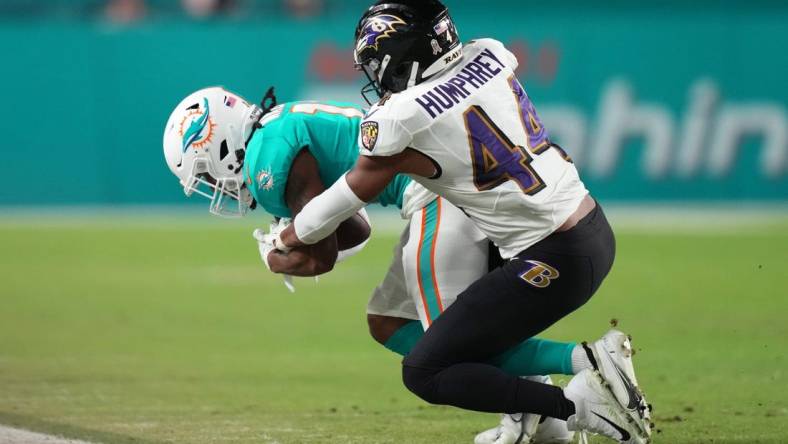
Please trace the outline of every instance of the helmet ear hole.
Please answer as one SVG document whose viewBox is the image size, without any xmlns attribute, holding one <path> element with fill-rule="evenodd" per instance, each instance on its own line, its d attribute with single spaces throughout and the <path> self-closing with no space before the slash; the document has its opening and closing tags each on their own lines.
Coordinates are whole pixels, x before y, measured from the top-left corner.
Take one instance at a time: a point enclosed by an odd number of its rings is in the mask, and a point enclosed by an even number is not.
<svg viewBox="0 0 788 444">
<path fill-rule="evenodd" d="M 226 140 L 225 140 L 221 142 L 220 149 L 219 158 L 220 160 L 224 160 L 226 158 L 229 153 L 228 145 Z"/>
</svg>

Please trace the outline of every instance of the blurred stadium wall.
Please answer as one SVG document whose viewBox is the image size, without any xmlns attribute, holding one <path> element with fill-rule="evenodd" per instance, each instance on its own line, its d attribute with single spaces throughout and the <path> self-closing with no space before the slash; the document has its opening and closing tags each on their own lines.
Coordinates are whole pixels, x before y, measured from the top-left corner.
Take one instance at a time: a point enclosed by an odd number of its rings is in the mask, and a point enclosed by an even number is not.
<svg viewBox="0 0 788 444">
<path fill-rule="evenodd" d="M 565 1 L 545 2 L 447 0 L 464 39 L 493 36 L 508 45 L 521 59 L 520 76 L 554 139 L 563 146 L 577 162 L 595 196 L 611 201 L 759 201 L 769 204 L 788 199 L 788 1 Z M 0 53 L 4 54 L 0 77 L 5 104 L 0 108 L 0 157 L 4 166 L 0 205 L 183 204 L 182 193 L 165 165 L 161 152 L 161 133 L 169 113 L 182 97 L 200 87 L 219 84 L 256 101 L 270 84 L 276 86 L 280 100 L 333 99 L 359 101 L 360 78 L 352 69 L 352 37 L 356 21 L 367 2 L 325 0 L 293 14 L 293 2 L 237 1 L 233 9 L 221 15 L 196 19 L 183 13 L 175 1 L 148 1 L 143 18 L 125 22 L 112 21 L 102 12 L 106 2 L 94 0 L 3 0 L 0 5 Z"/>
</svg>

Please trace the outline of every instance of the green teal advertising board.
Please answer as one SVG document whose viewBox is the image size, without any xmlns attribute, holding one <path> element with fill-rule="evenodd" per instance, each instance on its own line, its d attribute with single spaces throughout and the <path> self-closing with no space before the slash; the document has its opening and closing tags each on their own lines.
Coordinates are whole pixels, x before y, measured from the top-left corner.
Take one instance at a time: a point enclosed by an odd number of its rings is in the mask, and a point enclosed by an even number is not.
<svg viewBox="0 0 788 444">
<path fill-rule="evenodd" d="M 788 5 L 763 1 L 743 6 L 727 2 L 701 2 L 691 7 L 674 2 L 619 6 L 619 2 L 586 3 L 570 2 L 560 6 L 530 8 L 506 0 L 496 8 L 485 9 L 470 1 L 454 9 L 462 38 L 495 37 L 507 44 L 521 59 L 520 77 L 552 136 L 572 155 L 592 192 L 602 199 L 625 201 L 673 201 L 788 200 L 788 17 Z M 184 96 L 200 87 L 221 84 L 255 101 L 269 85 L 275 85 L 281 100 L 306 99 L 363 100 L 357 93 L 361 82 L 352 68 L 351 50 L 356 14 L 352 11 L 314 20 L 294 20 L 283 17 L 195 22 L 180 19 L 154 20 L 124 27 L 99 21 L 0 20 L 0 49 L 5 58 L 0 74 L 5 102 L 0 109 L 0 149 L 5 179 L 0 191 L 0 205 L 183 203 L 182 191 L 165 166 L 161 152 L 161 132 L 171 109 Z"/>
</svg>

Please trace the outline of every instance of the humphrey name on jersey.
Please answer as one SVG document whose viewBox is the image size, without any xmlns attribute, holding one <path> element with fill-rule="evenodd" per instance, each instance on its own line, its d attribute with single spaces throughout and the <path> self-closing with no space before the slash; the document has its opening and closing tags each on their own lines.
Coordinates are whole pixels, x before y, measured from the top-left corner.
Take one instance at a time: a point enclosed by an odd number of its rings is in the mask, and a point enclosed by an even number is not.
<svg viewBox="0 0 788 444">
<path fill-rule="evenodd" d="M 484 49 L 481 53 L 468 63 L 454 76 L 445 82 L 434 87 L 414 100 L 433 118 L 450 109 L 471 94 L 469 87 L 477 90 L 484 86 L 487 82 L 503 71 L 504 65 L 490 49 Z"/>
</svg>

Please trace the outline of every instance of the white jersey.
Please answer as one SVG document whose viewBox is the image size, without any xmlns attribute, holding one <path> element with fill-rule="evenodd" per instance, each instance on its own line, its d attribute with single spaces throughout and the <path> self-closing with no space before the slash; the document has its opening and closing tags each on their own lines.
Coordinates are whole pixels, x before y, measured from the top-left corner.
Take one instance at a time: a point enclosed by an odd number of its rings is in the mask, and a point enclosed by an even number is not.
<svg viewBox="0 0 788 444">
<path fill-rule="evenodd" d="M 371 108 L 361 125 L 360 154 L 368 156 L 392 156 L 410 147 L 431 158 L 439 171 L 434 178 L 412 177 L 426 188 L 444 197 L 465 212 L 482 232 L 499 247 L 504 258 L 510 258 L 546 237 L 564 223 L 588 193 L 574 166 L 563 151 L 551 144 L 530 100 L 514 74 L 518 64 L 515 56 L 496 40 L 480 39 L 467 44 L 459 61 L 438 77 L 391 96 Z"/>
<path fill-rule="evenodd" d="M 435 193 L 425 188 L 417 182 L 413 181 L 405 189 L 403 194 L 402 205 L 400 213 L 403 219 L 410 219 L 413 214 L 420 210 L 438 197 Z"/>
</svg>

